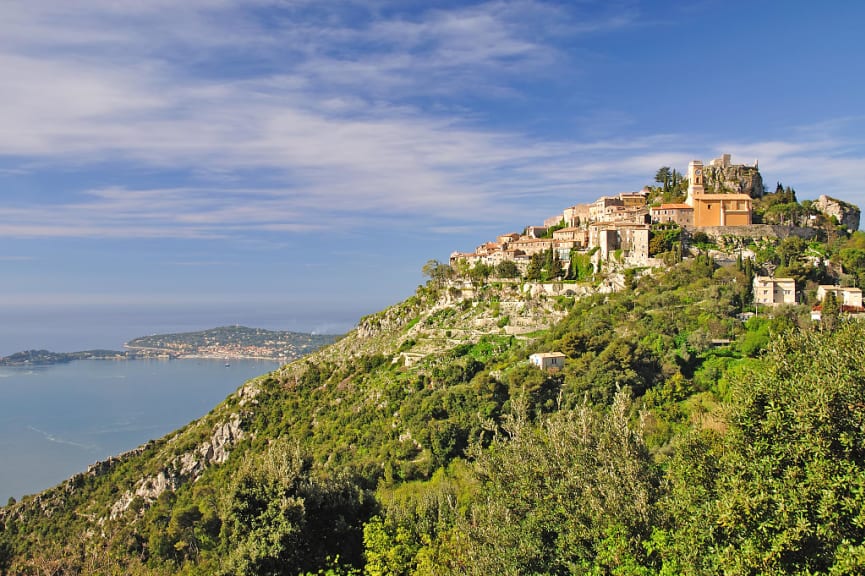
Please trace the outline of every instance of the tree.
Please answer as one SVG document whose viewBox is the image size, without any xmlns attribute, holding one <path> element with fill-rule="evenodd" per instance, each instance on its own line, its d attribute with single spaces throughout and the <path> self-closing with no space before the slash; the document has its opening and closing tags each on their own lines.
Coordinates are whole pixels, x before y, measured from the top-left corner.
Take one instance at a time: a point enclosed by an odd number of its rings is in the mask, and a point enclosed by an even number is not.
<svg viewBox="0 0 865 576">
<path fill-rule="evenodd" d="M 682 443 L 670 464 L 668 478 L 670 490 L 662 503 L 667 528 L 654 533 L 655 551 L 663 562 L 662 574 L 861 574 L 865 568 L 865 530 L 862 523 L 862 495 L 865 490 L 865 372 L 861 359 L 865 353 L 865 326 L 850 322 L 835 332 L 789 332 L 776 339 L 766 358 L 740 371 L 733 381 L 731 414 L 722 435 L 703 430 L 692 434 Z"/>
<path fill-rule="evenodd" d="M 828 291 L 823 298 L 821 309 L 821 323 L 824 328 L 829 331 L 833 331 L 838 324 L 840 316 L 841 308 L 838 302 L 834 291 Z"/>
<path fill-rule="evenodd" d="M 541 253 L 536 253 L 531 255 L 526 274 L 527 280 L 534 281 L 539 281 L 543 279 L 544 255 Z"/>
<path fill-rule="evenodd" d="M 572 248 L 570 256 L 570 263 L 567 277 L 574 280 L 581 281 L 589 279 L 593 273 L 594 269 L 591 260 L 591 256 Z"/>
<path fill-rule="evenodd" d="M 799 259 L 807 248 L 807 242 L 801 238 L 795 236 L 791 236 L 782 240 L 778 246 L 776 251 L 781 260 L 781 266 L 787 266 Z"/>
<path fill-rule="evenodd" d="M 496 267 L 496 273 L 499 278 L 516 278 L 520 276 L 519 268 L 513 260 L 502 260 Z"/>
<path fill-rule="evenodd" d="M 326 565 L 328 556 L 338 555 L 351 563 L 359 563 L 362 544 L 361 525 L 370 515 L 369 504 L 358 488 L 345 481 L 317 477 L 302 456 L 298 447 L 279 439 L 273 441 L 264 454 L 255 459 L 247 460 L 237 474 L 224 503 L 222 539 L 225 549 L 229 551 L 227 565 L 231 574 L 246 575 L 282 575 L 317 569 Z"/>
<path fill-rule="evenodd" d="M 448 264 L 444 264 L 434 259 L 430 259 L 422 268 L 422 274 L 430 279 L 434 283 L 439 284 L 453 275 L 451 268 Z"/>
<path fill-rule="evenodd" d="M 10 566 L 12 561 L 13 555 L 11 546 L 4 541 L 0 539 L 0 574 L 5 576 L 6 572 Z"/>
<path fill-rule="evenodd" d="M 662 166 L 656 173 L 655 178 L 655 182 L 661 184 L 664 191 L 669 190 L 672 174 L 669 166 Z"/>
<path fill-rule="evenodd" d="M 839 253 L 839 258 L 845 272 L 853 276 L 857 279 L 858 285 L 862 287 L 862 279 L 865 278 L 865 250 L 858 248 L 842 248 Z"/>
<path fill-rule="evenodd" d="M 482 283 L 489 277 L 493 270 L 491 266 L 482 262 L 477 262 L 469 272 L 469 276 L 473 282 Z"/>
<path fill-rule="evenodd" d="M 573 411 L 552 416 L 538 428 L 532 426 L 525 415 L 518 412 L 504 423 L 507 436 L 498 438 L 488 450 L 476 451 L 476 474 L 484 490 L 461 523 L 457 525 L 461 546 L 451 548 L 448 565 L 461 565 L 463 574 L 647 574 L 645 550 L 642 545 L 650 536 L 659 479 L 658 471 L 645 447 L 640 430 L 632 427 L 629 421 L 630 401 L 628 392 L 619 391 L 608 414 L 602 414 L 585 405 Z"/>
<path fill-rule="evenodd" d="M 558 279 L 562 276 L 563 270 L 562 264 L 558 254 L 558 251 L 551 248 L 550 250 L 551 256 L 551 260 L 547 275 L 548 280 Z"/>
</svg>

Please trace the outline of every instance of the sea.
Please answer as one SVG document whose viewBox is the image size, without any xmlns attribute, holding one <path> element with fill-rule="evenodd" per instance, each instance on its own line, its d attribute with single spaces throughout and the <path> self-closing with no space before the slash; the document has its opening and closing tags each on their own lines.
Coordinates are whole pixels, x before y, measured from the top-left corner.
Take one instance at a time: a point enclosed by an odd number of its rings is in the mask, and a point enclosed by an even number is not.
<svg viewBox="0 0 865 576">
<path fill-rule="evenodd" d="M 204 415 L 249 379 L 274 370 L 279 363 L 263 360 L 151 359 L 147 360 L 84 360 L 46 366 L 0 367 L 0 506 L 28 494 L 35 494 L 87 469 L 90 464 L 138 447 L 151 439 L 159 438 Z"/>
</svg>

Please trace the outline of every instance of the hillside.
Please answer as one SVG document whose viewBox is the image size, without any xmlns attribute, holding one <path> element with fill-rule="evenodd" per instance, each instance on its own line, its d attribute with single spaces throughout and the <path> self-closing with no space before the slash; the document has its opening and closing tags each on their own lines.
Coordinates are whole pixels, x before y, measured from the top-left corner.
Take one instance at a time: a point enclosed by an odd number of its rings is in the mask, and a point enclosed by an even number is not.
<svg viewBox="0 0 865 576">
<path fill-rule="evenodd" d="M 361 565 L 367 574 L 522 573 L 696 574 L 737 573 L 855 573 L 865 560 L 859 491 L 865 488 L 865 389 L 860 359 L 865 351 L 865 327 L 857 323 L 813 324 L 807 306 L 788 306 L 742 321 L 750 304 L 750 264 L 719 265 L 703 250 L 652 275 L 632 275 L 627 290 L 581 297 L 548 296 L 519 281 L 489 280 L 474 285 L 432 280 L 405 301 L 364 319 L 344 338 L 274 372 L 249 381 L 205 417 L 164 438 L 96 466 L 57 487 L 0 509 L 0 562 L 14 573 L 189 574 L 295 574 L 329 568 L 333 574 L 348 574 Z M 543 372 L 528 363 L 531 352 L 562 351 L 567 357 L 564 370 Z M 825 274 L 818 266 L 802 273 Z M 832 248 L 839 255 L 853 244 Z"/>
</svg>

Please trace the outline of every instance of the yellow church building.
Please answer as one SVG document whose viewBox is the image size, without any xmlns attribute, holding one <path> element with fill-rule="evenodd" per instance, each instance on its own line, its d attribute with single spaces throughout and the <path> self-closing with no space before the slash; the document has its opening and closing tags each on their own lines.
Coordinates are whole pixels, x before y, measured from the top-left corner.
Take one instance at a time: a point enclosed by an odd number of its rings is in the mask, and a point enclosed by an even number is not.
<svg viewBox="0 0 865 576">
<path fill-rule="evenodd" d="M 698 227 L 731 226 L 751 225 L 752 199 L 748 194 L 705 193 L 703 186 L 703 166 L 702 161 L 696 160 L 689 163 L 688 174 L 689 182 L 688 193 L 685 203 L 693 208 L 693 226 Z"/>
</svg>

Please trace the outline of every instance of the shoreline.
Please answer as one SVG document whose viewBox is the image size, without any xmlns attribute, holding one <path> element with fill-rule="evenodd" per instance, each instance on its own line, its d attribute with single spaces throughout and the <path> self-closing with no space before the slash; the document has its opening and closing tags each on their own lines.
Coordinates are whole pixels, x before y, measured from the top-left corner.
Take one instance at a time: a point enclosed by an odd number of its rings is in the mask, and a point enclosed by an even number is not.
<svg viewBox="0 0 865 576">
<path fill-rule="evenodd" d="M 144 360 L 203 360 L 224 361 L 247 360 L 264 361 L 285 364 L 292 361 L 285 357 L 277 357 L 230 355 L 189 354 L 179 355 L 165 355 L 139 355 L 108 357 L 96 357 L 64 358 L 53 360 L 37 361 L 7 362 L 0 358 L 0 367 L 18 368 L 33 367 L 41 367 L 66 364 L 76 361 L 110 361 L 114 362 Z"/>
</svg>

